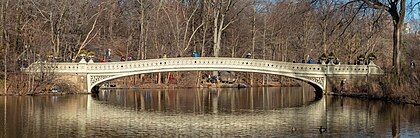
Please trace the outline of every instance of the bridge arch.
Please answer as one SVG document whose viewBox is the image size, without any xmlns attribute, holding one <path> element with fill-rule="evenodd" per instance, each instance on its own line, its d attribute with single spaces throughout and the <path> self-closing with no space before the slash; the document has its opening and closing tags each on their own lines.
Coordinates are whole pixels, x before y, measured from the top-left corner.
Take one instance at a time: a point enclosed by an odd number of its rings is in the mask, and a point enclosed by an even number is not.
<svg viewBox="0 0 420 138">
<path fill-rule="evenodd" d="M 209 68 L 189 68 L 185 67 L 187 68 L 169 69 L 159 69 L 143 71 L 133 72 L 115 75 L 104 75 L 106 76 L 104 78 L 94 82 L 88 87 L 90 93 L 95 86 L 107 81 L 124 77 L 136 75 L 141 74 L 157 73 L 162 72 L 175 72 L 196 71 L 226 71 L 241 72 L 258 73 L 276 75 L 283 76 L 303 81 L 315 88 L 315 93 L 317 97 L 321 96 L 322 97 L 325 86 L 322 84 L 325 84 L 325 77 L 323 76 L 298 76 L 295 74 L 285 73 L 273 71 L 256 70 L 241 68 L 243 69 L 224 68 L 226 69 L 220 68 L 215 69 Z M 95 75 L 93 75 L 89 77 L 95 77 Z"/>
</svg>

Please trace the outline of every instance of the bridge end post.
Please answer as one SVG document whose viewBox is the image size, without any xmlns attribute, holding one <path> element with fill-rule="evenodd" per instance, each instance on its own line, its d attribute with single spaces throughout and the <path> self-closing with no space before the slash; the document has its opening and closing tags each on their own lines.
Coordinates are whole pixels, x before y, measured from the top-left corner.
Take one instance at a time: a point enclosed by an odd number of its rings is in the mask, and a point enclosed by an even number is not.
<svg viewBox="0 0 420 138">
<path fill-rule="evenodd" d="M 91 93 L 91 87 L 90 89 L 91 85 L 91 78 L 90 80 L 91 77 L 88 73 L 86 76 L 86 86 L 87 90 L 86 91 L 87 93 Z"/>
<path fill-rule="evenodd" d="M 372 62 L 374 61 L 371 61 L 368 66 L 368 75 L 373 74 L 383 74 L 383 72 L 377 65 Z"/>
<path fill-rule="evenodd" d="M 88 68 L 88 64 L 84 58 L 82 58 L 80 62 L 79 62 L 77 66 L 78 66 L 78 70 L 79 72 L 78 76 L 80 76 L 80 81 L 78 82 L 82 83 L 79 85 L 83 85 L 81 87 L 82 92 L 85 93 L 90 93 L 90 77 L 87 73 Z"/>
</svg>

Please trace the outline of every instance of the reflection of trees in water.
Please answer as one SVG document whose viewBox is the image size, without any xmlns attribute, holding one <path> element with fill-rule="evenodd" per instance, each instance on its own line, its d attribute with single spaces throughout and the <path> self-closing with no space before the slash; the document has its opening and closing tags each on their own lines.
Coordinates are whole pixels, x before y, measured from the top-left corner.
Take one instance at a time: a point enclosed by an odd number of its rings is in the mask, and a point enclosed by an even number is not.
<svg viewBox="0 0 420 138">
<path fill-rule="evenodd" d="M 354 126 L 359 126 L 361 131 L 366 131 L 366 133 L 370 133 L 375 134 L 381 136 L 388 136 L 392 134 L 393 137 L 398 136 L 404 135 L 404 133 L 401 134 L 401 126 L 406 126 L 412 123 L 420 124 L 420 119 L 418 116 L 420 115 L 420 111 L 418 107 L 411 105 L 401 105 L 389 103 L 378 100 L 362 100 L 353 98 L 343 97 L 328 97 L 329 123 L 332 127 L 336 127 L 341 126 L 335 123 L 339 122 L 341 125 Z M 417 128 L 406 128 L 404 132 L 414 133 L 419 130 Z"/>
<path fill-rule="evenodd" d="M 53 119 L 62 118 L 70 118 L 74 117 L 78 113 L 87 111 L 88 95 L 75 95 L 70 94 L 66 95 L 52 95 L 30 96 L 0 96 L 0 123 L 1 121 L 0 130 L 0 137 L 47 137 L 48 133 L 45 133 L 45 127 L 50 127 L 50 126 L 59 124 L 57 120 Z M 73 127 L 77 128 L 77 124 L 70 124 L 65 127 Z M 66 137 L 65 135 L 62 136 Z"/>
<path fill-rule="evenodd" d="M 177 112 L 198 113 L 239 112 L 246 112 L 254 110 L 269 110 L 301 106 L 311 103 L 315 99 L 315 95 L 312 89 L 300 87 L 283 88 L 275 87 L 259 87 L 261 88 L 239 89 L 234 88 L 214 89 L 183 89 L 169 90 L 165 89 L 145 90 L 126 90 L 128 89 L 105 90 L 98 94 L 94 99 L 116 106 L 132 108 L 136 110 L 149 111 Z"/>
</svg>

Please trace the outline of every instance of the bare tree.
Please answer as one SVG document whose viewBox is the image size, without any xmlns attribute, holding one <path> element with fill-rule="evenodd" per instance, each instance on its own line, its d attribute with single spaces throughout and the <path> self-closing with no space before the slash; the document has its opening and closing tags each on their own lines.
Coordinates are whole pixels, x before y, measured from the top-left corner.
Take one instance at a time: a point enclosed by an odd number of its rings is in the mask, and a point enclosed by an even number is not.
<svg viewBox="0 0 420 138">
<path fill-rule="evenodd" d="M 218 57 L 219 57 L 221 46 L 222 32 L 233 23 L 237 20 L 236 18 L 239 13 L 235 14 L 233 18 L 229 19 L 227 19 L 227 15 L 235 5 L 239 1 L 227 0 L 209 0 L 208 5 L 212 11 L 213 19 L 213 56 Z"/>
<path fill-rule="evenodd" d="M 392 19 L 393 29 L 393 56 L 392 60 L 394 73 L 396 74 L 400 74 L 401 72 L 401 66 L 400 62 L 401 58 L 401 52 L 400 47 L 401 49 L 401 43 L 402 39 L 401 32 L 404 24 L 406 11 L 406 0 L 389 0 L 386 2 L 384 2 L 376 0 L 363 0 L 363 3 L 367 5 L 370 8 L 381 10 L 383 10 L 387 12 L 391 15 Z"/>
</svg>

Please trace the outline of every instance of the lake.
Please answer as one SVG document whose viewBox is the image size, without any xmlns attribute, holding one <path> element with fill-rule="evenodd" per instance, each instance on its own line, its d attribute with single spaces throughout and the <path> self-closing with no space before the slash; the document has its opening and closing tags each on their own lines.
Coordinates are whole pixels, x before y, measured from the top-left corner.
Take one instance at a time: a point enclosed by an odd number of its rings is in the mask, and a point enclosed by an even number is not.
<svg viewBox="0 0 420 138">
<path fill-rule="evenodd" d="M 85 95 L 55 95 L 33 96 L 0 96 L 0 137 L 8 138 L 17 137 L 150 137 L 390 137 L 394 136 L 409 137 L 420 137 L 420 106 L 396 104 L 375 100 L 360 99 L 343 97 L 326 96 L 316 100 L 313 88 L 309 86 L 300 87 L 266 87 L 239 89 L 185 89 L 163 90 L 155 89 L 151 90 L 143 89 L 113 89 L 101 90 L 99 94 Z M 323 133 L 319 133 L 320 125 L 328 130 Z M 292 128 L 297 128 L 293 132 Z"/>
</svg>

